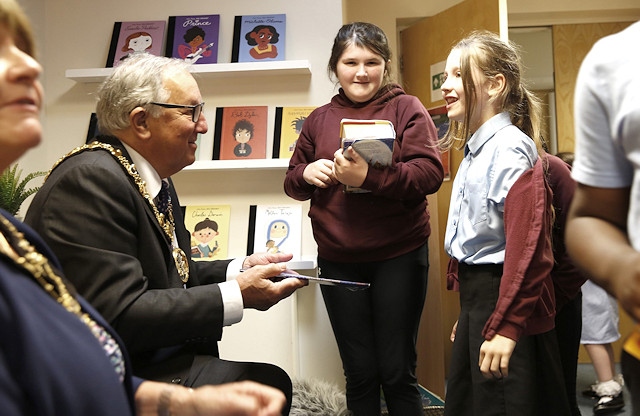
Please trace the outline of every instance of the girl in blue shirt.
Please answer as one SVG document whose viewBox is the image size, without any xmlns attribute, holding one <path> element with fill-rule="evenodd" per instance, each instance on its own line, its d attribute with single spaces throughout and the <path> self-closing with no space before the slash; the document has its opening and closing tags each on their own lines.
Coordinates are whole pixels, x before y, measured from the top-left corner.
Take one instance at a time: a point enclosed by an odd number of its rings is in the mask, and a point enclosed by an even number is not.
<svg viewBox="0 0 640 416">
<path fill-rule="evenodd" d="M 537 415 L 542 414 L 567 415 L 569 410 L 560 370 L 557 340 L 549 320 L 544 321 L 546 326 L 535 327 L 531 320 L 536 302 L 542 297 L 542 285 L 531 285 L 531 281 L 522 283 L 512 298 L 505 299 L 501 285 L 513 285 L 513 276 L 503 276 L 507 243 L 504 216 L 507 194 L 522 174 L 533 168 L 543 153 L 541 135 L 541 102 L 523 85 L 520 75 L 520 58 L 515 48 L 491 32 L 473 32 L 454 46 L 446 61 L 445 82 L 441 87 L 451 125 L 440 143 L 442 148 L 449 149 L 458 142 L 464 150 L 464 156 L 454 180 L 444 245 L 454 264 L 458 266 L 457 280 L 461 310 L 451 336 L 453 344 L 444 415 Z M 539 279 L 550 279 L 544 272 Z"/>
</svg>

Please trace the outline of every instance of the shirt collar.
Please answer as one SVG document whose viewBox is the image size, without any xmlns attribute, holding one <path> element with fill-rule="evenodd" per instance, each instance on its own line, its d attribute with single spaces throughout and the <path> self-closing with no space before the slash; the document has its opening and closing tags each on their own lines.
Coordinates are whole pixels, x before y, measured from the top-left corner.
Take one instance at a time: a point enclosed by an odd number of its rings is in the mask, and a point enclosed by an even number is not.
<svg viewBox="0 0 640 416">
<path fill-rule="evenodd" d="M 483 124 L 470 138 L 465 148 L 465 154 L 470 153 L 475 156 L 486 142 L 499 130 L 507 126 L 512 124 L 511 121 L 509 112 L 505 111 L 498 114 L 492 117 Z"/>
<path fill-rule="evenodd" d="M 145 182 L 147 192 L 154 198 L 157 196 L 161 189 L 162 183 L 162 179 L 150 163 L 141 155 L 130 146 L 123 142 L 122 143 L 129 154 L 140 176 Z"/>
</svg>

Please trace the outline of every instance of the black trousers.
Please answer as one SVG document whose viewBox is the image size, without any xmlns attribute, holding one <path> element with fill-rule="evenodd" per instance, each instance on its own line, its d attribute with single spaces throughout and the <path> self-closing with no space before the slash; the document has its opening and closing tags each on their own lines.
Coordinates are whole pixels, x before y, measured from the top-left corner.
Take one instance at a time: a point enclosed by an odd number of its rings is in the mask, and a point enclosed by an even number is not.
<svg viewBox="0 0 640 416">
<path fill-rule="evenodd" d="M 560 356 L 569 403 L 572 416 L 581 416 L 577 401 L 576 393 L 577 389 L 576 384 L 578 359 L 582 324 L 582 294 L 580 291 L 577 296 L 566 304 L 557 312 L 555 320 L 556 328 L 556 333 L 560 350 Z"/>
<path fill-rule="evenodd" d="M 460 301 L 461 309 L 454 343 L 452 349 L 445 403 L 445 416 L 493 416 L 497 415 L 514 416 L 566 416 L 570 414 L 559 355 L 557 338 L 554 330 L 542 334 L 520 337 L 510 359 L 508 376 L 502 379 L 484 378 L 479 369 L 479 351 L 483 342 L 482 331 L 497 303 L 502 272 L 502 265 L 489 265 L 471 266 L 459 265 Z"/>
<path fill-rule="evenodd" d="M 631 396 L 631 403 L 633 412 L 633 416 L 640 416 L 640 360 L 639 360 L 624 350 L 622 350 L 621 357 L 621 367 L 626 386 Z"/>
<path fill-rule="evenodd" d="M 336 286 L 321 286 L 322 293 L 339 350 L 346 378 L 346 392 L 348 408 L 356 416 L 374 416 L 380 414 L 380 392 L 382 388 L 390 415 L 406 416 L 423 415 L 423 411 L 415 373 L 417 359 L 416 344 L 419 323 L 426 295 L 428 270 L 428 249 L 426 244 L 411 252 L 388 260 L 364 263 L 337 263 L 318 258 L 321 277 L 371 282 L 370 288 L 356 291 Z"/>
</svg>

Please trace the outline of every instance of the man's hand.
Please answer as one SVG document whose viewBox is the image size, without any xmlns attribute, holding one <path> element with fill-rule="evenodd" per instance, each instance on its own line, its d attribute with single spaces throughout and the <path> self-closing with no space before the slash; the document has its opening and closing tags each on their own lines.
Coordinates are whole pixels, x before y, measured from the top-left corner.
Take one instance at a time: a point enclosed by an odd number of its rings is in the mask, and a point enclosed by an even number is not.
<svg viewBox="0 0 640 416">
<path fill-rule="evenodd" d="M 259 252 L 250 255 L 244 259 L 242 266 L 243 270 L 246 270 L 254 266 L 259 265 L 265 265 L 275 263 L 283 263 L 289 261 L 293 258 L 293 255 L 289 253 L 281 253 L 283 252 L 275 253 Z"/>
<path fill-rule="evenodd" d="M 240 288 L 245 308 L 251 308 L 263 311 L 268 309 L 283 299 L 289 296 L 296 290 L 301 287 L 308 285 L 308 281 L 300 279 L 291 278 L 279 279 L 277 282 L 271 279 L 283 272 L 293 273 L 289 269 L 288 271 L 285 262 L 291 260 L 292 255 L 283 253 L 255 253 L 245 259 L 243 266 L 244 271 L 236 279 Z"/>
<path fill-rule="evenodd" d="M 344 153 L 342 149 L 337 150 L 334 154 L 333 175 L 341 184 L 358 187 L 362 186 L 366 178 L 369 167 L 368 163 L 351 147 L 348 147 Z"/>
<path fill-rule="evenodd" d="M 511 355 L 516 345 L 516 341 L 506 337 L 496 334 L 491 340 L 483 342 L 480 348 L 479 363 L 480 370 L 485 378 L 493 378 L 500 379 L 508 376 L 508 368 Z"/>
</svg>

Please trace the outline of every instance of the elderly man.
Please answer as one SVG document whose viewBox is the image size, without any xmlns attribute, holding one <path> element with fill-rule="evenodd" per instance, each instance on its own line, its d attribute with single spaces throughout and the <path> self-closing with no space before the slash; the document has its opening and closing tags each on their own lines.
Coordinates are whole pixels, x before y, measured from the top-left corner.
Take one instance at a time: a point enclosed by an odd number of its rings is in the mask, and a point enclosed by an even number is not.
<svg viewBox="0 0 640 416">
<path fill-rule="evenodd" d="M 121 335 L 132 357 L 136 376 L 193 386 L 249 379 L 282 389 L 291 403 L 291 380 L 282 369 L 269 364 L 228 362 L 218 358 L 217 341 L 221 339 L 223 327 L 241 321 L 244 308 L 267 309 L 305 284 L 301 279 L 283 279 L 276 282 L 270 279 L 284 271 L 291 255 L 275 254 L 253 255 L 247 258 L 209 262 L 193 262 L 190 257 L 190 241 L 170 177 L 195 161 L 196 136 L 207 131 L 207 122 L 202 112 L 203 102 L 197 83 L 183 61 L 140 53 L 130 57 L 116 68 L 99 89 L 97 111 L 100 135 L 90 144 L 74 150 L 57 163 L 29 208 L 25 221 L 38 231 L 59 257 L 65 271 L 80 293 L 93 304 Z"/>
</svg>

